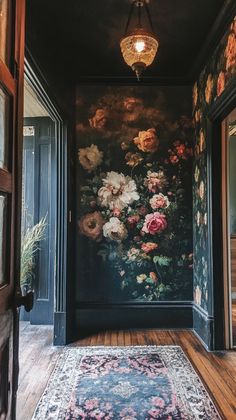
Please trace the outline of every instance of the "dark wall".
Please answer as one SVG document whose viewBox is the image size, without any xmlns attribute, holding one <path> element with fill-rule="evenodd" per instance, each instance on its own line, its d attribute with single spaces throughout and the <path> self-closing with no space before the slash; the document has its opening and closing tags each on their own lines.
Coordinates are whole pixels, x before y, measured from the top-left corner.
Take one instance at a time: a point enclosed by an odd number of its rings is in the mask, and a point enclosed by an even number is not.
<svg viewBox="0 0 236 420">
<path fill-rule="evenodd" d="M 85 304 L 130 303 L 170 301 L 192 301 L 192 295 L 192 168 L 192 121 L 190 115 L 191 104 L 190 87 L 109 87 L 87 86 L 77 88 L 77 191 L 76 195 L 77 211 L 76 283 L 78 308 Z"/>
<path fill-rule="evenodd" d="M 213 340 L 214 306 L 212 264 L 211 254 L 212 252 L 212 233 L 210 224 L 212 219 L 211 208 L 210 184 L 211 156 L 211 141 L 214 148 L 214 139 L 211 138 L 208 115 L 212 107 L 216 105 L 222 94 L 226 88 L 230 91 L 230 86 L 235 78 L 236 72 L 236 20 L 234 20 L 223 37 L 203 70 L 194 86 L 193 93 L 193 98 L 195 129 L 194 173 L 193 196 L 193 232 L 194 254 L 194 286 L 195 316 L 194 327 L 207 345 L 212 346 Z"/>
</svg>

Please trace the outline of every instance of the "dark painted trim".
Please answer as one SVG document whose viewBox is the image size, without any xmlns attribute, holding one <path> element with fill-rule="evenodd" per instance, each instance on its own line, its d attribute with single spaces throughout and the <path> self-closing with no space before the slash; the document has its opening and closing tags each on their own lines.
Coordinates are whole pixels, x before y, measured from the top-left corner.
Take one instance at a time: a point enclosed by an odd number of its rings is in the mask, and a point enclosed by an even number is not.
<svg viewBox="0 0 236 420">
<path fill-rule="evenodd" d="M 207 233 L 208 239 L 208 253 L 207 257 L 208 263 L 208 293 L 211 298 L 208 301 L 208 314 L 213 316 L 214 312 L 214 306 L 213 295 L 214 291 L 213 284 L 213 240 L 212 233 L 213 229 L 212 222 L 212 217 L 208 217 Z M 208 141 L 206 146 L 207 150 L 207 193 L 208 191 L 207 198 L 207 214 L 212 216 L 212 141 Z M 212 128 L 209 119 L 207 119 L 207 129 L 206 138 L 212 138 Z"/>
<path fill-rule="evenodd" d="M 68 218 L 67 213 L 68 183 L 67 185 L 68 173 L 68 165 L 67 152 L 68 144 L 67 139 L 68 135 L 67 130 L 67 119 L 61 110 L 56 101 L 54 103 L 54 97 L 49 96 L 48 90 L 39 68 L 28 51 L 25 61 L 25 76 L 32 86 L 52 118 L 55 122 L 56 152 L 57 190 L 56 205 L 56 247 L 55 270 L 55 275 L 54 294 L 55 298 L 54 307 L 55 318 L 54 329 L 54 344 L 61 345 L 67 344 L 71 332 L 69 332 L 72 314 L 70 310 L 67 313 L 68 301 L 67 297 L 69 285 L 67 283 L 68 276 L 67 275 L 67 251 L 68 247 L 67 224 Z"/>
<path fill-rule="evenodd" d="M 205 66 L 207 60 L 212 54 L 220 41 L 227 30 L 233 19 L 236 13 L 236 5 L 235 0 L 225 0 L 221 9 L 215 21 L 210 29 L 207 37 L 194 63 L 190 72 L 189 77 L 191 80 L 195 81 Z"/>
<path fill-rule="evenodd" d="M 169 302 L 147 303 L 130 302 L 120 303 L 87 303 L 77 303 L 76 314 L 76 326 L 77 334 L 86 329 L 108 329 L 113 328 L 117 329 L 136 328 L 159 328 L 163 329 L 170 328 L 192 328 L 193 323 L 192 314 L 192 302 Z"/>
<path fill-rule="evenodd" d="M 225 336 L 224 315 L 225 311 L 224 302 L 224 289 L 223 266 L 223 245 L 222 222 L 222 194 L 221 169 L 222 161 L 221 138 L 221 124 L 223 120 L 236 106 L 236 79 L 230 83 L 222 94 L 213 104 L 210 108 L 208 113 L 209 123 L 209 132 L 210 134 L 209 141 L 211 145 L 208 154 L 208 164 L 211 174 L 211 185 L 209 193 L 209 221 L 212 231 L 209 237 L 209 248 L 212 249 L 212 268 L 210 282 L 212 286 L 212 292 L 213 306 L 215 322 L 213 333 L 214 335 L 213 341 L 215 350 L 221 350 L 225 349 Z"/>
<path fill-rule="evenodd" d="M 64 345 L 67 343 L 67 316 L 66 312 L 54 312 L 54 339 L 53 343 L 55 346 L 59 346 Z"/>
<path fill-rule="evenodd" d="M 196 335 L 200 340 L 204 346 L 208 351 L 212 351 L 215 347 L 214 342 L 214 317 L 207 314 L 207 312 L 205 311 L 199 306 L 194 303 L 193 303 L 192 307 L 193 311 L 193 326 L 194 326 L 193 330 Z"/>
</svg>

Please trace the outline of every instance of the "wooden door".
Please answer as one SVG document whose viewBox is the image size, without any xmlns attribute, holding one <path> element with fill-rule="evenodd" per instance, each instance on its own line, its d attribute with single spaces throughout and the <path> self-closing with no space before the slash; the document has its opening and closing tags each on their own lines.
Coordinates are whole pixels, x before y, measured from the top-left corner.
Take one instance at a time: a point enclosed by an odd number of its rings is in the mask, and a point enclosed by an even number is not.
<svg viewBox="0 0 236 420">
<path fill-rule="evenodd" d="M 16 296 L 18 291 L 20 243 L 20 234 L 21 182 L 20 170 L 21 164 L 21 147 L 23 116 L 23 77 L 24 55 L 24 24 L 25 0 L 0 0 L 0 416 L 1 420 L 15 418 L 15 408 L 18 370 L 18 349 Z"/>
<path fill-rule="evenodd" d="M 42 218 L 46 218 L 46 225 L 44 233 L 44 238 L 39 244 L 39 250 L 36 256 L 33 280 L 34 300 L 34 307 L 30 313 L 22 312 L 22 320 L 28 320 L 33 324 L 53 324 L 54 307 L 53 309 L 54 299 L 55 257 L 55 246 L 56 234 L 55 230 L 56 212 L 56 170 L 55 147 L 55 123 L 50 117 L 24 118 L 25 132 L 23 150 L 23 201 L 22 224 L 23 230 L 31 227 L 39 222 Z"/>
</svg>

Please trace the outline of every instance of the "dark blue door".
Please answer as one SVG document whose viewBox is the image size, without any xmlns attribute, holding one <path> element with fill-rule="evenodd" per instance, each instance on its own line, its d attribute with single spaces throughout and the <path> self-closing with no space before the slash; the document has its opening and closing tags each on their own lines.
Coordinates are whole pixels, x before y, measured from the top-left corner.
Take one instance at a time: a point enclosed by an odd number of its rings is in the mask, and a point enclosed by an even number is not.
<svg viewBox="0 0 236 420">
<path fill-rule="evenodd" d="M 38 251 L 35 262 L 35 273 L 33 281 L 34 285 L 35 299 L 33 310 L 29 313 L 28 318 L 26 313 L 23 314 L 23 320 L 30 320 L 31 324 L 53 324 L 54 286 L 54 282 L 55 272 L 54 268 L 55 254 L 55 237 L 56 231 L 55 227 L 56 215 L 56 170 L 55 147 L 55 123 L 48 117 L 39 117 L 37 118 L 25 118 L 24 123 L 23 171 L 23 203 L 22 222 L 23 230 L 36 224 L 44 217 L 46 217 L 46 226 L 44 234 L 44 238 L 39 245 L 40 250 Z"/>
</svg>

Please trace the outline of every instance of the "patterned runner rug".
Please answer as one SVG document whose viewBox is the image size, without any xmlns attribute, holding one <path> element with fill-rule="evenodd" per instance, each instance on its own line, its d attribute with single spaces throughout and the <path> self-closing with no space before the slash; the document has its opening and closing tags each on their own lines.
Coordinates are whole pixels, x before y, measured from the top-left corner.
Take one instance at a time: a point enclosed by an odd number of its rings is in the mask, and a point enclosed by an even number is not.
<svg viewBox="0 0 236 420">
<path fill-rule="evenodd" d="M 66 348 L 59 360 L 33 416 L 34 420 L 56 419 L 60 420 L 85 419 L 108 420 L 112 419 L 133 420 L 138 419 L 142 420 L 163 419 L 169 420 L 176 419 L 192 420 L 197 419 L 208 420 L 218 420 L 220 417 L 203 384 L 185 355 L 179 346 L 135 346 L 133 347 L 98 347 Z"/>
</svg>

